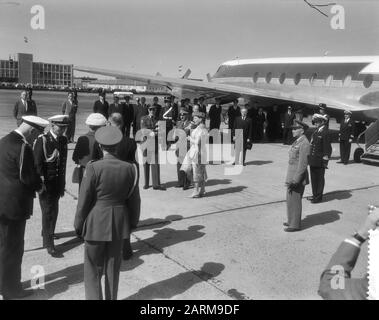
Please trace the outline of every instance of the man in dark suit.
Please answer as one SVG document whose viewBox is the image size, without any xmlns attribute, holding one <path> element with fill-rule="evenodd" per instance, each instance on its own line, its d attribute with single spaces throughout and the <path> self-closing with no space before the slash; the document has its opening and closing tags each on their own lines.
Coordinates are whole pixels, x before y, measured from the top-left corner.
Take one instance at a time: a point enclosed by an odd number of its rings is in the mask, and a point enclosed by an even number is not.
<svg viewBox="0 0 379 320">
<path fill-rule="evenodd" d="M 74 138 L 76 125 L 76 115 L 78 107 L 74 100 L 74 93 L 70 91 L 69 93 L 68 91 L 68 97 L 66 101 L 62 103 L 62 114 L 64 115 L 68 115 L 69 119 L 69 124 L 66 131 L 66 136 L 68 140 L 69 144 L 74 142 Z"/>
<path fill-rule="evenodd" d="M 64 115 L 49 117 L 51 124 L 51 131 L 39 136 L 34 146 L 34 155 L 37 171 L 43 181 L 43 190 L 39 195 L 40 204 L 42 213 L 42 229 L 43 245 L 51 256 L 56 257 L 61 257 L 61 254 L 55 249 L 54 242 L 54 236 L 59 208 L 59 199 L 64 196 L 65 188 L 65 182 L 67 155 L 67 138 L 63 135 L 69 123 L 68 116 Z"/>
<path fill-rule="evenodd" d="M 108 112 L 109 116 L 114 113 L 120 113 L 123 117 L 125 109 L 124 108 L 124 104 L 121 104 L 119 101 L 119 96 L 115 94 L 113 96 L 113 103 L 109 105 L 109 109 Z"/>
<path fill-rule="evenodd" d="M 321 276 L 318 293 L 324 300 L 364 300 L 368 299 L 369 283 L 367 275 L 362 278 L 351 278 L 351 274 L 357 262 L 362 244 L 366 241 L 369 235 L 369 231 L 377 229 L 379 224 L 379 209 L 371 206 L 369 210 L 369 214 L 364 222 L 355 234 L 343 241 L 331 259 L 328 265 L 323 272 Z M 370 252 L 369 255 L 377 256 L 378 252 Z M 370 272 L 378 273 L 378 270 L 370 270 Z"/>
<path fill-rule="evenodd" d="M 133 135 L 135 138 L 137 131 L 139 131 L 141 128 L 141 118 L 146 115 L 148 114 L 148 107 L 146 103 L 146 99 L 145 97 L 141 97 L 140 102 L 135 106 L 133 124 Z"/>
<path fill-rule="evenodd" d="M 292 143 L 292 130 L 291 128 L 293 124 L 295 118 L 295 114 L 292 110 L 292 107 L 290 106 L 289 105 L 287 111 L 284 115 L 283 132 L 283 144 L 284 144 L 288 145 Z"/>
<path fill-rule="evenodd" d="M 233 101 L 233 105 L 229 107 L 227 112 L 228 118 L 228 127 L 231 131 L 231 136 L 234 137 L 234 121 L 237 117 L 241 116 L 241 111 L 239 106 L 238 105 L 238 99 L 236 99 Z"/>
<path fill-rule="evenodd" d="M 235 165 L 240 164 L 240 156 L 242 150 L 242 163 L 245 167 L 245 161 L 247 148 L 247 144 L 252 142 L 252 134 L 253 130 L 252 125 L 252 120 L 247 117 L 247 108 L 242 106 L 241 112 L 241 116 L 237 117 L 234 122 L 235 138 L 234 136 L 235 146 Z"/>
<path fill-rule="evenodd" d="M 217 129 L 218 130 L 220 129 L 221 121 L 222 108 L 221 104 L 221 100 L 220 98 L 216 98 L 215 101 L 216 103 L 210 107 L 209 114 L 210 123 L 209 130 Z"/>
<path fill-rule="evenodd" d="M 253 127 L 253 133 L 254 131 L 256 132 L 256 136 L 255 138 L 258 142 L 259 141 L 263 140 L 264 136 L 264 127 L 266 120 L 266 116 L 264 113 L 262 108 L 259 108 L 258 112 L 256 116 L 256 131 Z"/>
<path fill-rule="evenodd" d="M 25 90 L 24 89 L 21 93 L 20 98 L 16 103 L 14 107 L 13 114 L 17 122 L 17 126 L 21 126 L 20 125 L 22 121 L 22 117 L 25 115 L 37 115 L 37 111 L 36 106 L 34 100 L 28 100 L 28 96 L 31 94 Z"/>
<path fill-rule="evenodd" d="M 322 199 L 325 182 L 325 169 L 327 168 L 328 162 L 332 152 L 332 148 L 330 142 L 329 131 L 326 125 L 327 117 L 319 114 L 315 114 L 312 118 L 312 122 L 316 124 L 317 128 L 312 135 L 311 140 L 311 148 L 309 157 L 308 162 L 309 162 L 311 179 L 312 190 L 313 196 L 311 200 L 312 203 L 317 203 L 322 202 Z"/>
<path fill-rule="evenodd" d="M 42 132 L 49 122 L 36 116 L 23 116 L 21 125 L 18 128 L 7 135 L 0 140 L 0 293 L 4 299 L 11 299 L 22 298 L 32 293 L 32 291 L 24 291 L 21 284 L 21 267 L 24 250 L 24 239 L 26 220 L 29 219 L 33 212 L 33 203 L 35 196 L 35 192 L 41 190 L 42 182 L 35 168 L 32 147 L 30 146 L 38 135 Z"/>
<path fill-rule="evenodd" d="M 159 99 L 156 95 L 153 99 L 153 106 L 155 107 L 154 116 L 157 120 L 161 120 L 163 119 L 162 106 L 158 103 L 159 101 Z"/>
<path fill-rule="evenodd" d="M 108 119 L 109 113 L 109 105 L 107 101 L 106 100 L 106 95 L 105 91 L 99 91 L 99 99 L 96 101 L 95 102 L 93 108 L 93 113 L 101 113 L 107 119 Z"/>
<path fill-rule="evenodd" d="M 340 149 L 340 153 L 341 159 L 338 163 L 343 163 L 347 165 L 350 157 L 351 145 L 352 142 L 354 138 L 354 122 L 351 117 L 352 113 L 351 111 L 345 109 L 344 114 L 344 119 L 345 120 L 341 121 L 339 135 Z"/>
<path fill-rule="evenodd" d="M 205 100 L 205 99 L 202 95 L 199 99 L 199 112 L 201 112 L 205 114 L 207 114 L 206 106 L 204 102 Z"/>
<path fill-rule="evenodd" d="M 80 192 L 75 219 L 74 226 L 76 233 L 85 239 L 84 268 L 85 295 L 87 300 L 103 300 L 101 278 L 105 273 L 105 300 L 117 300 L 122 248 L 124 239 L 130 237 L 131 230 L 137 226 L 140 213 L 140 197 L 138 183 L 138 175 L 136 165 L 118 159 L 116 155 L 116 148 L 123 136 L 119 129 L 112 126 L 107 126 L 98 130 L 95 135 L 96 141 L 101 145 L 104 155 L 103 159 L 88 164 Z"/>
<path fill-rule="evenodd" d="M 130 132 L 131 128 L 134 118 L 134 108 L 132 104 L 130 102 L 130 97 L 129 95 L 125 95 L 124 98 L 125 102 L 123 103 L 124 111 L 123 116 L 124 128 L 124 134 L 125 136 L 130 137 Z"/>
<path fill-rule="evenodd" d="M 149 189 L 149 183 L 150 167 L 151 165 L 152 177 L 153 190 L 166 190 L 166 188 L 161 185 L 160 178 L 159 150 L 158 135 L 158 119 L 156 118 L 157 110 L 156 112 L 157 106 L 153 105 L 148 108 L 149 114 L 141 118 L 141 131 L 140 129 L 141 136 L 144 136 L 146 147 L 144 151 L 144 172 L 145 180 L 144 189 Z"/>
</svg>

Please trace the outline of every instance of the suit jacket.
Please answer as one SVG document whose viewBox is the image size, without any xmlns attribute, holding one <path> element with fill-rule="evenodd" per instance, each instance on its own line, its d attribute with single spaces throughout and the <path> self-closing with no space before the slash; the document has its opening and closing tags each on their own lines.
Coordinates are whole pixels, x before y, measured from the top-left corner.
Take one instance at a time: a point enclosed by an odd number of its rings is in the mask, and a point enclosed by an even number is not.
<svg viewBox="0 0 379 320">
<path fill-rule="evenodd" d="M 25 106 L 20 98 L 16 103 L 14 107 L 13 114 L 15 119 L 19 122 L 21 121 L 22 116 L 27 115 L 37 115 L 37 109 L 36 104 L 34 100 L 25 100 L 25 104 L 27 104 Z"/>
<path fill-rule="evenodd" d="M 294 120 L 296 117 L 295 113 L 293 112 L 292 111 L 290 115 L 289 116 L 288 111 L 286 111 L 284 115 L 284 128 L 290 128 L 293 124 Z"/>
<path fill-rule="evenodd" d="M 321 275 L 321 278 L 318 293 L 323 299 L 330 300 L 363 300 L 367 299 L 368 285 L 368 280 L 367 276 L 363 278 L 355 279 L 351 279 L 351 272 L 354 268 L 360 252 L 360 248 L 344 241 L 339 247 L 331 259 L 328 265 Z M 332 288 L 331 282 L 336 275 L 331 269 L 336 266 L 341 266 L 344 270 L 344 279 L 345 277 L 344 289 L 338 289 Z"/>
<path fill-rule="evenodd" d="M 305 185 L 309 183 L 309 177 L 307 168 L 308 164 L 308 158 L 310 151 L 310 144 L 308 140 L 305 135 L 300 136 L 291 146 L 289 152 L 289 162 L 288 166 L 286 179 L 285 181 L 287 184 L 292 183 L 296 183 Z"/>
<path fill-rule="evenodd" d="M 238 116 L 241 116 L 240 107 L 237 107 L 235 110 L 233 106 L 230 106 L 228 110 L 228 125 L 229 129 L 233 129 L 234 121 Z"/>
<path fill-rule="evenodd" d="M 146 103 L 145 105 L 136 105 L 134 112 L 133 127 L 134 125 L 134 133 L 141 129 L 141 118 L 144 116 L 148 115 L 148 111 Z"/>
<path fill-rule="evenodd" d="M 77 106 L 73 101 L 72 103 L 68 100 L 66 100 L 62 105 L 62 114 L 67 115 L 68 115 L 70 120 L 72 120 L 75 118 L 77 111 Z"/>
<path fill-rule="evenodd" d="M 130 230 L 137 225 L 140 213 L 140 199 L 139 188 L 137 182 L 137 169 L 135 164 L 131 164 L 118 159 L 114 155 L 106 154 L 103 159 L 95 162 L 91 162 L 87 165 L 80 190 L 74 225 L 76 232 L 81 235 L 87 241 L 108 241 L 125 239 L 130 237 Z"/>
<path fill-rule="evenodd" d="M 109 105 L 109 107 L 108 114 L 111 115 L 113 113 L 120 113 L 123 117 L 124 119 L 125 106 L 124 104 L 118 103 L 117 105 L 114 103 L 113 103 Z"/>
<path fill-rule="evenodd" d="M 330 157 L 332 152 L 332 148 L 330 142 L 329 131 L 326 125 L 324 125 L 314 131 L 312 135 L 311 142 L 311 148 L 309 157 L 308 161 L 310 166 L 319 167 L 326 167 L 328 162 L 327 160 L 323 160 L 323 157 L 326 156 Z"/>
<path fill-rule="evenodd" d="M 243 141 L 245 145 L 248 139 L 252 140 L 252 121 L 250 118 L 246 117 L 244 121 L 241 116 L 240 116 L 235 119 L 234 124 L 233 126 L 235 130 L 240 129 L 242 129 L 243 135 Z"/>
<path fill-rule="evenodd" d="M 121 160 L 133 163 L 137 163 L 135 156 L 136 150 L 137 150 L 137 146 L 135 140 L 125 136 L 124 135 L 121 141 L 118 145 L 117 144 L 116 151 L 117 157 Z"/>
<path fill-rule="evenodd" d="M 220 128 L 221 120 L 221 116 L 222 108 L 220 104 L 218 107 L 216 105 L 212 105 L 209 111 L 210 126 L 210 130 L 214 129 L 218 129 Z"/>
<path fill-rule="evenodd" d="M 38 137 L 34 145 L 34 158 L 37 171 L 39 175 L 44 177 L 44 183 L 49 194 L 63 196 L 66 182 L 65 177 L 66 173 L 67 151 L 67 138 L 64 136 L 58 137 L 56 140 L 50 132 L 43 134 Z"/>
<path fill-rule="evenodd" d="M 107 101 L 105 100 L 103 105 L 100 100 L 96 100 L 93 107 L 93 112 L 95 113 L 99 113 L 103 114 L 106 119 L 108 119 L 109 105 Z"/>
<path fill-rule="evenodd" d="M 96 142 L 95 137 L 95 132 L 89 131 L 87 134 L 79 137 L 73 153 L 72 158 L 75 163 L 85 167 L 89 161 L 94 160 L 98 160 L 102 158 L 103 154 L 98 143 Z"/>
<path fill-rule="evenodd" d="M 0 140 L 0 219 L 17 220 L 26 220 L 33 214 L 33 200 L 35 196 L 35 192 L 41 188 L 41 180 L 35 168 L 33 155 L 33 151 L 30 145 L 25 143 L 20 135 L 13 131 Z"/>
<path fill-rule="evenodd" d="M 354 139 L 354 125 L 355 127 L 354 121 L 350 118 L 346 124 L 345 119 L 342 120 L 340 124 L 340 126 L 339 137 L 340 141 L 347 141 L 350 139 Z"/>
</svg>

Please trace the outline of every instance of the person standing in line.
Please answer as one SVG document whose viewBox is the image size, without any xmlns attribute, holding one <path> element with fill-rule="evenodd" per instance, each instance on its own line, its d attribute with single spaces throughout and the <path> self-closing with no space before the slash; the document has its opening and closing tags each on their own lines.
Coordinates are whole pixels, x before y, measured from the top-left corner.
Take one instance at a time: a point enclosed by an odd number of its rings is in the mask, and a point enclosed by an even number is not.
<svg viewBox="0 0 379 320">
<path fill-rule="evenodd" d="M 79 168 L 79 174 L 78 172 L 79 180 L 79 189 L 82 180 L 85 168 L 89 161 L 101 159 L 103 155 L 99 145 L 95 140 L 95 132 L 100 128 L 106 125 L 107 121 L 102 114 L 98 113 L 91 113 L 87 118 L 85 122 L 89 129 L 89 131 L 84 135 L 79 137 L 77 143 L 73 152 L 72 159 Z"/>
<path fill-rule="evenodd" d="M 43 182 L 43 191 L 39 193 L 39 198 L 42 214 L 42 228 L 43 246 L 52 257 L 62 257 L 62 254 L 57 251 L 54 245 L 55 230 L 59 209 L 59 199 L 64 196 L 65 190 L 65 183 L 67 155 L 67 139 L 64 135 L 66 129 L 69 123 L 67 115 L 57 115 L 48 119 L 51 123 L 51 130 L 48 132 L 39 136 L 36 141 L 34 147 L 34 158 L 37 171 Z"/>
<path fill-rule="evenodd" d="M 291 128 L 293 124 L 295 117 L 296 117 L 294 112 L 293 111 L 291 106 L 288 106 L 287 112 L 284 114 L 283 133 L 283 144 L 287 145 L 291 144 L 292 136 L 292 132 Z"/>
<path fill-rule="evenodd" d="M 228 120 L 228 127 L 231 131 L 231 135 L 233 139 L 234 136 L 234 120 L 241 115 L 240 107 L 238 105 L 238 99 L 236 99 L 233 101 L 233 105 L 229 107 L 227 112 Z"/>
<path fill-rule="evenodd" d="M 78 106 L 74 103 L 74 95 L 72 91 L 68 92 L 68 97 L 66 101 L 62 103 L 62 113 L 63 115 L 67 115 L 68 117 L 69 124 L 66 131 L 66 136 L 68 140 L 68 143 L 74 143 L 74 138 L 76 123 L 76 115 Z"/>
<path fill-rule="evenodd" d="M 266 121 L 266 116 L 263 111 L 263 108 L 259 108 L 258 113 L 256 117 L 256 125 L 257 127 L 255 131 L 256 131 L 256 140 L 259 141 L 263 140 L 264 136 L 264 128 Z M 253 130 L 254 132 L 254 127 Z"/>
<path fill-rule="evenodd" d="M 309 162 L 311 179 L 312 191 L 313 196 L 311 199 L 311 203 L 317 203 L 322 202 L 323 193 L 325 182 L 325 169 L 326 169 L 332 152 L 332 148 L 330 142 L 329 132 L 328 128 L 326 124 L 328 119 L 327 117 L 319 114 L 314 114 L 312 118 L 312 122 L 316 123 L 316 129 L 312 135 L 311 142 L 311 148 L 309 157 L 308 162 Z"/>
<path fill-rule="evenodd" d="M 121 142 L 123 135 L 119 129 L 112 126 L 106 126 L 98 130 L 95 135 L 96 141 L 100 144 L 104 155 L 103 159 L 89 163 L 86 168 L 78 201 L 74 224 L 74 228 L 77 234 L 85 240 L 84 259 L 84 274 L 85 296 L 87 300 L 112 300 L 117 300 L 120 268 L 122 259 L 122 248 L 124 240 L 130 236 L 131 225 L 136 225 L 136 223 L 131 223 L 134 219 L 138 220 L 140 213 L 140 197 L 138 183 L 138 175 L 136 165 L 118 159 L 116 153 L 117 145 Z M 105 277 L 104 296 L 102 290 L 102 278 L 103 274 Z"/>
<path fill-rule="evenodd" d="M 339 133 L 340 151 L 340 155 L 341 159 L 336 163 L 342 163 L 345 165 L 347 165 L 349 161 L 351 149 L 351 144 L 354 138 L 354 131 L 355 127 L 354 122 L 351 117 L 352 113 L 351 111 L 345 109 L 344 114 L 344 120 L 341 121 Z"/>
<path fill-rule="evenodd" d="M 241 107 L 241 116 L 236 118 L 233 126 L 235 131 L 234 144 L 235 142 L 235 160 L 234 165 L 240 165 L 241 151 L 242 153 L 242 165 L 245 166 L 246 153 L 247 149 L 247 145 L 252 142 L 253 129 L 252 126 L 252 120 L 246 116 L 248 112 L 246 107 Z"/>
<path fill-rule="evenodd" d="M 204 103 L 205 99 L 202 95 L 199 99 L 199 112 L 201 112 L 205 114 L 206 115 L 207 113 L 206 104 Z"/>
<path fill-rule="evenodd" d="M 13 110 L 13 115 L 16 120 L 17 126 L 17 127 L 21 125 L 22 121 L 22 117 L 25 115 L 37 115 L 37 111 L 35 103 L 28 103 L 28 102 L 27 98 L 29 93 L 25 90 L 23 90 L 20 95 L 20 98 L 16 103 Z"/>
<path fill-rule="evenodd" d="M 106 100 L 106 92 L 102 90 L 100 90 L 98 94 L 99 96 L 98 100 L 96 101 L 95 102 L 93 108 L 93 113 L 100 113 L 107 119 L 108 119 L 109 105 L 107 101 Z"/>
<path fill-rule="evenodd" d="M 0 139 L 0 292 L 4 300 L 17 299 L 24 298 L 32 294 L 32 290 L 26 291 L 22 288 L 21 279 L 21 268 L 24 251 L 24 239 L 26 222 L 33 213 L 33 204 L 36 192 L 42 190 L 42 182 L 35 168 L 34 162 L 33 151 L 31 146 L 38 135 L 42 133 L 49 122 L 37 116 L 23 116 L 21 124 L 17 129 Z"/>
<path fill-rule="evenodd" d="M 286 185 L 287 220 L 284 224 L 285 228 L 284 231 L 289 232 L 293 232 L 301 230 L 302 201 L 305 185 L 309 184 L 309 177 L 307 168 L 308 164 L 308 157 L 310 153 L 310 144 L 304 133 L 309 128 L 306 124 L 295 119 L 292 129 L 292 136 L 296 139 L 291 146 L 289 152 L 289 161 L 285 183 Z"/>
<path fill-rule="evenodd" d="M 113 103 L 109 105 L 109 106 L 108 114 L 111 115 L 113 113 L 120 113 L 122 116 L 124 112 L 124 105 L 119 102 L 119 96 L 115 94 L 113 94 Z"/>
<path fill-rule="evenodd" d="M 134 118 L 134 108 L 132 104 L 130 102 L 130 97 L 129 95 L 125 95 L 124 98 L 125 102 L 124 100 L 123 106 L 124 110 L 123 113 L 120 113 L 123 115 L 124 129 L 124 135 L 128 137 L 130 137 L 131 128 Z"/>
<path fill-rule="evenodd" d="M 133 128 L 133 135 L 135 138 L 137 133 L 141 128 L 141 118 L 144 116 L 148 115 L 148 107 L 146 103 L 146 99 L 145 97 L 141 97 L 140 103 L 138 104 L 134 113 Z"/>
</svg>

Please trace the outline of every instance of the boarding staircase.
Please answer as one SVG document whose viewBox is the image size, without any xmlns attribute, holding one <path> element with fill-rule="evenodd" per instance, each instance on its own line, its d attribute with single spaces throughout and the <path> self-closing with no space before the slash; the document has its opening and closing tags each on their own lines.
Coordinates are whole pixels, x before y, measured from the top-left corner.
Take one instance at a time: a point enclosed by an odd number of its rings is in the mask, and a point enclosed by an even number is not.
<svg viewBox="0 0 379 320">
<path fill-rule="evenodd" d="M 364 131 L 365 139 L 365 149 L 366 151 L 361 155 L 360 159 L 362 163 L 374 165 L 379 165 L 379 120 L 377 120 L 377 121 L 373 123 Z"/>
</svg>

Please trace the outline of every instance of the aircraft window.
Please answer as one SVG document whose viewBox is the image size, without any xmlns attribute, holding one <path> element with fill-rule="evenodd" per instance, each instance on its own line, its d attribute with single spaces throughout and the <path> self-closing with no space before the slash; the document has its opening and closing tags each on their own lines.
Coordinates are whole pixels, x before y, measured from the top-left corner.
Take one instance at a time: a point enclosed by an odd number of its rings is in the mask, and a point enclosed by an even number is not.
<svg viewBox="0 0 379 320">
<path fill-rule="evenodd" d="M 297 73 L 294 78 L 294 81 L 295 85 L 298 85 L 301 79 L 301 74 L 299 73 Z"/>
<path fill-rule="evenodd" d="M 314 82 L 317 78 L 317 73 L 313 73 L 310 78 L 310 84 L 313 84 Z"/>
<path fill-rule="evenodd" d="M 326 78 L 325 83 L 327 86 L 330 86 L 332 81 L 333 81 L 333 75 L 330 75 Z"/>
<path fill-rule="evenodd" d="M 344 77 L 343 84 L 345 86 L 349 86 L 351 84 L 352 80 L 352 76 L 351 75 L 347 75 Z"/>
<path fill-rule="evenodd" d="M 373 75 L 369 74 L 367 75 L 366 75 L 363 81 L 364 86 L 365 88 L 369 88 L 372 85 L 373 81 Z"/>
<path fill-rule="evenodd" d="M 268 72 L 266 76 L 266 83 L 270 83 L 270 82 L 272 78 L 272 73 L 270 72 Z"/>
<path fill-rule="evenodd" d="M 255 72 L 253 78 L 254 83 L 256 83 L 258 81 L 259 73 L 257 72 Z"/>
<path fill-rule="evenodd" d="M 286 74 L 284 73 L 282 73 L 279 78 L 280 85 L 281 84 L 283 84 L 286 78 Z"/>
</svg>

